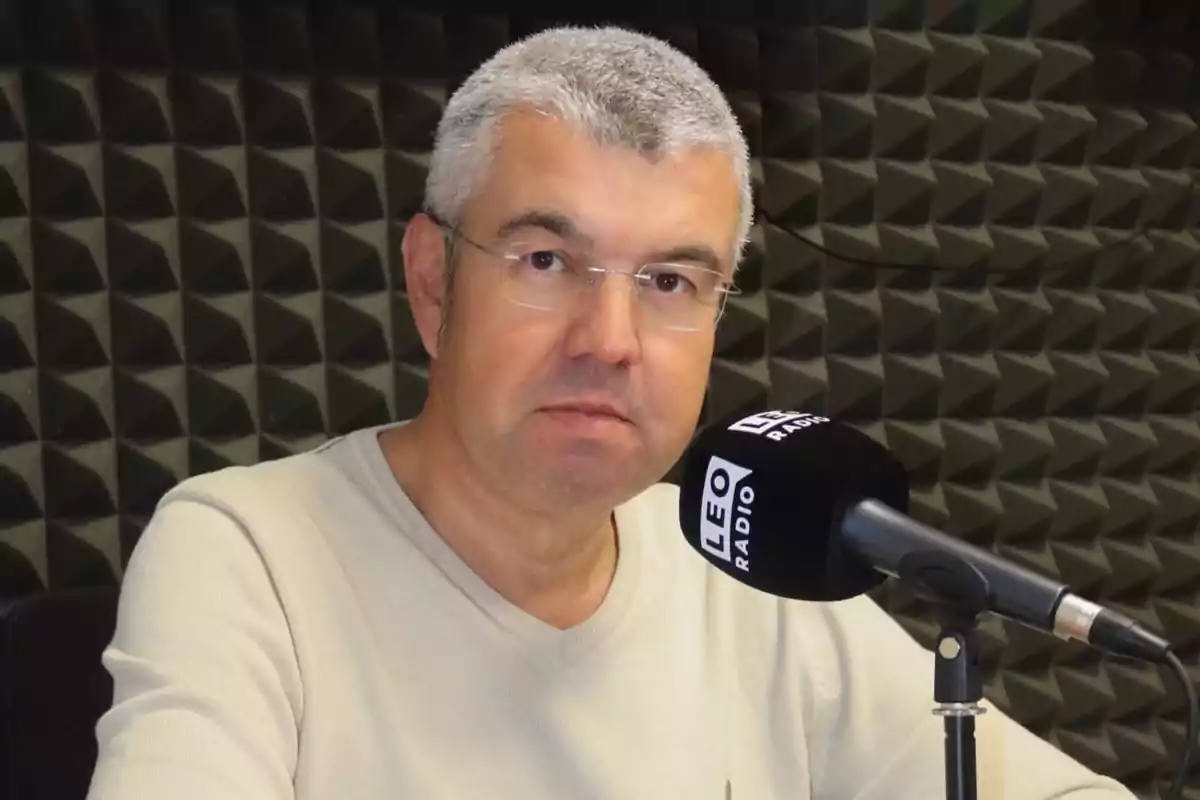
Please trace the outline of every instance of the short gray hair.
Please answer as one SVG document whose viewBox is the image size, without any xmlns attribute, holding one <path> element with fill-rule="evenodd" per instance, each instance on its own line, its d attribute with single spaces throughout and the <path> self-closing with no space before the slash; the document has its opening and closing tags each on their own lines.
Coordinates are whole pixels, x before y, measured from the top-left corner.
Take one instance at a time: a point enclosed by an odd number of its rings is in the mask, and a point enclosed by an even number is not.
<svg viewBox="0 0 1200 800">
<path fill-rule="evenodd" d="M 733 257 L 734 269 L 740 260 L 752 225 L 753 208 L 748 149 L 743 133 L 724 94 L 706 72 L 688 56 L 663 41 L 643 34 L 614 27 L 589 28 L 569 26 L 549 29 L 505 46 L 474 71 L 449 99 L 438 126 L 425 191 L 426 208 L 450 226 L 461 224 L 461 211 L 492 155 L 490 131 L 510 111 L 521 105 L 551 113 L 580 128 L 600 143 L 629 147 L 648 156 L 707 146 L 730 154 L 741 192 L 740 219 Z"/>
</svg>

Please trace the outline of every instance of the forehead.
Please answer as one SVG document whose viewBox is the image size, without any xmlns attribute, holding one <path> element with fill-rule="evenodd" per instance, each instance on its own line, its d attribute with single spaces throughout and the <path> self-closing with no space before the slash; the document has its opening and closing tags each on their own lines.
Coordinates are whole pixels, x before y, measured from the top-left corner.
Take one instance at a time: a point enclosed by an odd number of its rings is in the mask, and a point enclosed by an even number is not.
<svg viewBox="0 0 1200 800">
<path fill-rule="evenodd" d="M 534 209 L 551 209 L 571 219 L 598 247 L 627 255 L 686 244 L 705 244 L 720 254 L 732 254 L 738 226 L 740 193 L 730 155 L 710 149 L 694 149 L 652 158 L 623 147 L 599 144 L 566 122 L 531 110 L 511 114 L 499 125 L 493 143 L 493 159 L 485 174 L 477 177 L 476 189 L 468 206 L 468 218 L 474 228 L 488 234 L 513 217 Z"/>
</svg>

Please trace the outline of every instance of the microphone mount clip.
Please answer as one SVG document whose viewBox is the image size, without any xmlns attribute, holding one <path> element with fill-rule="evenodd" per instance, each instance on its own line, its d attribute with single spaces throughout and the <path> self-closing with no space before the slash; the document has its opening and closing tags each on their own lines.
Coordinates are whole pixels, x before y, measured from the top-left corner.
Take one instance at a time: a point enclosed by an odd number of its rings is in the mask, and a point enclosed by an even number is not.
<svg viewBox="0 0 1200 800">
<path fill-rule="evenodd" d="M 899 563 L 898 577 L 926 602 L 940 627 L 935 655 L 934 714 L 943 717 L 945 733 L 945 772 L 947 800 L 977 800 L 975 718 L 986 711 L 981 704 L 983 697 L 983 674 L 977 628 L 978 617 L 990 608 L 990 594 L 987 580 L 981 572 L 967 561 L 948 552 L 929 550 L 906 554 Z"/>
</svg>

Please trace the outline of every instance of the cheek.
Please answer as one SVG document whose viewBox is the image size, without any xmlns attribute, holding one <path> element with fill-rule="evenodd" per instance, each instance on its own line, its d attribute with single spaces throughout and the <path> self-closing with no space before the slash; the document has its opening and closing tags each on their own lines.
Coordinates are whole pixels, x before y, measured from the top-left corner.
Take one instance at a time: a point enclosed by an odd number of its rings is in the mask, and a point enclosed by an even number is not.
<svg viewBox="0 0 1200 800">
<path fill-rule="evenodd" d="M 458 383 L 456 394 L 473 407 L 481 409 L 485 415 L 506 418 L 519 413 L 523 403 L 528 402 L 528 387 L 536 383 L 538 375 L 544 371 L 556 338 L 562 334 L 558 329 L 535 320 L 521 319 L 520 309 L 485 298 L 464 298 L 464 302 L 455 311 L 452 353 Z"/>
<path fill-rule="evenodd" d="M 702 405 L 710 371 L 712 348 L 711 337 L 698 337 L 694 340 L 686 339 L 665 339 L 646 346 L 644 351 L 647 383 L 647 402 L 663 416 L 661 420 L 665 425 L 686 427 L 689 433 Z"/>
</svg>

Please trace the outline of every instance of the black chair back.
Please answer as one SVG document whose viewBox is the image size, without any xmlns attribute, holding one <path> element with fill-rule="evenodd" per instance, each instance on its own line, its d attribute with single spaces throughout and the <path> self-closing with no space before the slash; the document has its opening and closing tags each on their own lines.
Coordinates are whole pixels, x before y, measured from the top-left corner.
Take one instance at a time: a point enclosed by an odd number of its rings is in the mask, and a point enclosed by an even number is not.
<svg viewBox="0 0 1200 800">
<path fill-rule="evenodd" d="M 97 757 L 95 724 L 112 703 L 112 682 L 100 659 L 114 632 L 119 589 L 114 587 L 45 592 L 0 602 L 0 800 L 85 800 Z"/>
</svg>

